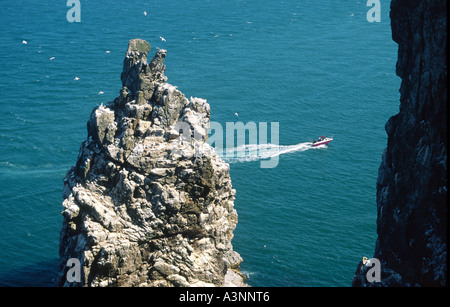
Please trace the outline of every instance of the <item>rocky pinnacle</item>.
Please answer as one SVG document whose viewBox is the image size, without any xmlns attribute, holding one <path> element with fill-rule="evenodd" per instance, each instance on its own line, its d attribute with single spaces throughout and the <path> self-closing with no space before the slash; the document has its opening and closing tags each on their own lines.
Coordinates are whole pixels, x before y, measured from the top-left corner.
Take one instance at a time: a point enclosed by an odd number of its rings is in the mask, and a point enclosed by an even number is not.
<svg viewBox="0 0 450 307">
<path fill-rule="evenodd" d="M 229 165 L 219 158 L 206 142 L 210 118 L 210 107 L 206 100 L 198 98 L 187 99 L 178 89 L 167 82 L 164 62 L 167 52 L 159 49 L 151 61 L 147 63 L 147 57 L 151 49 L 146 40 L 132 39 L 129 44 L 123 64 L 121 95 L 112 101 L 93 110 L 87 124 L 87 139 L 82 142 L 76 164 L 68 171 L 64 181 L 63 200 L 63 223 L 60 236 L 60 269 L 57 284 L 65 286 L 244 286 L 243 277 L 239 270 L 241 258 L 233 249 L 231 242 L 237 221 L 237 214 L 234 208 L 235 191 L 232 187 L 229 171 Z M 72 263 L 74 259 L 79 262 L 81 267 L 79 281 L 74 279 Z"/>
</svg>

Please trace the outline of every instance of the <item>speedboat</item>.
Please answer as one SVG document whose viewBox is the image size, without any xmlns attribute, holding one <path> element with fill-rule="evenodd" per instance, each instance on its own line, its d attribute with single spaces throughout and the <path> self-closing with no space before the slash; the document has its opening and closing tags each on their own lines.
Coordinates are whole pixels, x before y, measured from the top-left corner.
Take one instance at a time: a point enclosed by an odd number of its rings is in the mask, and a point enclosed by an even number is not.
<svg viewBox="0 0 450 307">
<path fill-rule="evenodd" d="M 333 138 L 329 137 L 321 136 L 317 139 L 319 140 L 313 140 L 313 142 L 312 146 L 316 146 L 323 145 L 330 143 L 332 140 L 333 142 Z"/>
</svg>

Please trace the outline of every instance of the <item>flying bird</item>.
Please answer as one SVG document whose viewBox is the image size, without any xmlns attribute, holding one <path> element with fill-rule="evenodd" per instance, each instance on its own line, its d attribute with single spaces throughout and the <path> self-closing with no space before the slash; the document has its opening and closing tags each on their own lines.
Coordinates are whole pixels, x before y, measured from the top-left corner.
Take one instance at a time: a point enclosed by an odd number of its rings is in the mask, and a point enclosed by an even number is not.
<svg viewBox="0 0 450 307">
<path fill-rule="evenodd" d="M 238 117 L 238 113 L 233 114 L 237 117 Z"/>
<path fill-rule="evenodd" d="M 104 53 L 110 53 L 110 51 L 108 50 Z"/>
<path fill-rule="evenodd" d="M 160 39 L 165 42 L 167 40 L 165 39 L 161 36 L 160 35 Z"/>
<path fill-rule="evenodd" d="M 22 43 L 23 44 L 27 44 L 27 41 L 23 40 Z"/>
<path fill-rule="evenodd" d="M 104 94 L 104 93 L 105 92 L 101 91 L 98 93 L 99 95 Z"/>
<path fill-rule="evenodd" d="M 78 77 L 75 77 L 74 80 L 77 81 L 81 78 Z"/>
<path fill-rule="evenodd" d="M 55 58 L 56 57 L 52 57 L 48 60 L 54 60 Z"/>
<path fill-rule="evenodd" d="M 145 11 L 142 13 L 146 16 L 147 16 L 147 12 Z"/>
</svg>

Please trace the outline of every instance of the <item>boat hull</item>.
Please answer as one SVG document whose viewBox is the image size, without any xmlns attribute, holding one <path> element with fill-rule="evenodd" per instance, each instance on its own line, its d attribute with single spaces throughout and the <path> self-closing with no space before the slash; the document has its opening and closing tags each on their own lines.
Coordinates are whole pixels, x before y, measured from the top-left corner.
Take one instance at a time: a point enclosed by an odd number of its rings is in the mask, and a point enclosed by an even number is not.
<svg viewBox="0 0 450 307">
<path fill-rule="evenodd" d="M 319 141 L 312 144 L 313 148 L 314 147 L 327 144 L 331 142 L 333 139 L 331 138 L 329 138 L 322 141 Z"/>
</svg>

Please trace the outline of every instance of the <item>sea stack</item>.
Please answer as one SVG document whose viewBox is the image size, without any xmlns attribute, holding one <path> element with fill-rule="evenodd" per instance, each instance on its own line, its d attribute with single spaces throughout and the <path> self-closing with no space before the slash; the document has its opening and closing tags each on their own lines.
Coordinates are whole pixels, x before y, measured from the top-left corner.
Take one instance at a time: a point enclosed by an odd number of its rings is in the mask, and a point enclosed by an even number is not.
<svg viewBox="0 0 450 307">
<path fill-rule="evenodd" d="M 377 238 L 374 256 L 380 263 L 380 281 L 367 281 L 367 273 L 376 278 L 375 267 L 359 264 L 353 281 L 353 286 L 445 286 L 447 270 L 447 102 L 447 30 L 446 1 L 426 0 L 392 0 L 390 14 L 393 40 L 398 43 L 398 59 L 396 71 L 401 80 L 399 113 L 390 118 L 386 125 L 388 144 L 383 154 L 377 181 Z"/>
<path fill-rule="evenodd" d="M 235 191 L 232 187 L 228 164 L 222 160 L 207 143 L 210 115 L 210 106 L 204 99 L 196 98 L 187 99 L 177 88 L 167 82 L 164 62 L 167 52 L 159 49 L 151 61 L 147 63 L 147 57 L 151 49 L 149 43 L 140 39 L 134 39 L 129 42 L 121 76 L 122 86 L 119 97 L 108 103 L 94 108 L 87 124 L 87 139 L 82 142 L 76 165 L 70 168 L 64 180 L 63 223 L 60 236 L 60 266 L 58 286 L 163 286 L 244 286 L 244 279 L 238 268 L 242 258 L 233 249 L 231 242 L 237 221 L 237 214 L 234 208 Z M 78 262 L 81 267 L 78 282 L 72 264 Z"/>
</svg>

